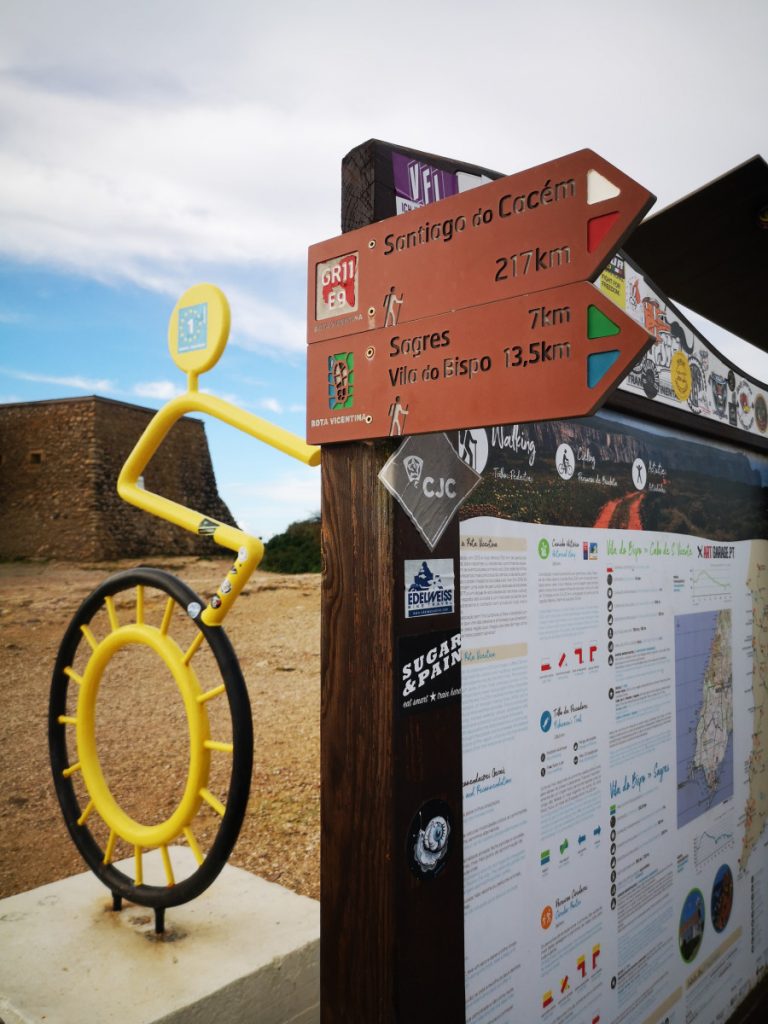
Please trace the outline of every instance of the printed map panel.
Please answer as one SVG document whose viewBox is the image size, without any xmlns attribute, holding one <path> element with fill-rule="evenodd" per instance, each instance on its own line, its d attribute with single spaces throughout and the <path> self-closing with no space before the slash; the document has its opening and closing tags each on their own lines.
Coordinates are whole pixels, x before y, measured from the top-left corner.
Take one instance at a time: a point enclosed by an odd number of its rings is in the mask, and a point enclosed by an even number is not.
<svg viewBox="0 0 768 1024">
<path fill-rule="evenodd" d="M 677 714 L 677 792 L 678 828 L 683 826 L 733 795 L 733 720 L 731 630 L 731 609 L 721 609 L 677 616 L 675 622 L 675 667 Z"/>
</svg>

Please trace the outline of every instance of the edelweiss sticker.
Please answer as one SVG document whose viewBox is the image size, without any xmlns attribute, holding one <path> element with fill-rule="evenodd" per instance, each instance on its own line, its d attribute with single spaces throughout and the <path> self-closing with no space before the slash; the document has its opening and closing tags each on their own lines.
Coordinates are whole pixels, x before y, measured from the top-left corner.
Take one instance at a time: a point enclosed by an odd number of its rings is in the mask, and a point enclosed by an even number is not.
<svg viewBox="0 0 768 1024">
<path fill-rule="evenodd" d="M 430 559 L 428 560 L 405 560 L 404 565 L 405 599 L 405 615 L 406 619 L 450 613 L 454 612 L 454 559 Z"/>
</svg>

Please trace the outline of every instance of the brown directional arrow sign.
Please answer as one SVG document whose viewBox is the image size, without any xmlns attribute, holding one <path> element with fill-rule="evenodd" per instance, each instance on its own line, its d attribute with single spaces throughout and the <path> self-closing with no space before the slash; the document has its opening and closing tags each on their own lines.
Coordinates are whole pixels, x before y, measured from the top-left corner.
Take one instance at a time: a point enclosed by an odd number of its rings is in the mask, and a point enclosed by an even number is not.
<svg viewBox="0 0 768 1024">
<path fill-rule="evenodd" d="M 589 282 L 581 282 L 427 316 L 421 319 L 308 346 L 308 398 L 307 439 L 314 444 L 587 415 L 594 411 L 654 339 Z"/>
<path fill-rule="evenodd" d="M 382 328 L 400 328 L 414 320 L 537 292 L 578 281 L 593 280 L 653 202 L 653 195 L 591 150 L 584 150 L 339 237 L 312 246 L 309 251 L 308 338 L 310 345 Z"/>
</svg>

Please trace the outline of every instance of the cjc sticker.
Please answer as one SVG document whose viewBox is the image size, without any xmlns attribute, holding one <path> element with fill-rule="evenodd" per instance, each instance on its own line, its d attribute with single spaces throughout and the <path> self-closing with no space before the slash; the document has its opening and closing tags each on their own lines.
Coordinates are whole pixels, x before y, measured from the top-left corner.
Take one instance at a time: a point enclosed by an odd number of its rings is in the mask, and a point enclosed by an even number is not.
<svg viewBox="0 0 768 1024">
<path fill-rule="evenodd" d="M 445 433 L 410 435 L 386 462 L 379 474 L 379 479 L 400 504 L 432 551 L 461 504 L 481 481 L 481 476 L 458 455 Z"/>
</svg>

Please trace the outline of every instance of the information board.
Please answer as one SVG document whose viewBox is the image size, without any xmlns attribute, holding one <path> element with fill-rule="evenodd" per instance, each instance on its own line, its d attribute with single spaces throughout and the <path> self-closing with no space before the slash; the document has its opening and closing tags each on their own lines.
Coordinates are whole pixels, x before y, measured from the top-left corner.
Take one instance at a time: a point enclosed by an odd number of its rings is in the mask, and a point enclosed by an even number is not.
<svg viewBox="0 0 768 1024">
<path fill-rule="evenodd" d="M 460 567 L 462 584 L 462 710 L 466 1021 L 480 1024 L 491 1021 L 707 1024 L 726 1019 L 765 972 L 768 961 L 768 696 L 768 458 L 603 412 L 590 419 L 469 431 L 462 437 L 483 477 L 462 510 Z"/>
<path fill-rule="evenodd" d="M 750 427 L 738 368 L 727 382 L 727 410 L 738 399 L 737 429 L 722 423 L 720 368 L 702 380 L 705 342 L 673 328 L 680 317 L 645 277 L 638 303 L 621 309 L 657 340 L 628 371 L 634 392 L 614 391 L 614 409 L 586 420 L 554 419 L 546 407 L 528 423 L 517 417 L 461 423 L 451 433 L 414 431 L 398 409 L 383 434 L 323 438 L 323 575 L 321 1004 L 323 1023 L 416 1021 L 629 1024 L 752 1022 L 750 1004 L 766 993 L 767 857 L 764 694 L 766 686 L 766 485 L 761 386 L 753 382 L 755 429 Z M 441 207 L 423 208 L 432 200 L 470 202 L 466 189 L 498 176 L 494 171 L 370 140 L 343 160 L 342 226 L 369 232 L 396 230 L 369 224 L 400 212 L 436 223 Z M 317 352 L 328 392 L 316 398 L 328 410 L 331 385 L 329 355 L 353 351 L 353 374 L 383 327 L 404 338 L 410 314 L 391 300 L 406 296 L 393 278 L 375 309 L 356 291 L 362 317 L 314 331 L 317 296 L 311 295 L 309 359 Z M 545 287 L 530 295 L 502 295 L 493 304 L 528 302 L 527 310 L 565 308 L 544 299 Z M 601 280 L 602 298 L 615 302 L 623 279 L 616 259 Z M 457 302 L 441 313 L 421 309 L 420 319 L 482 310 Z M 662 406 L 648 391 L 668 385 L 678 405 Z M 660 306 L 646 319 L 644 284 L 653 289 Z M 711 389 L 714 416 L 701 415 L 703 386 Z M 358 250 L 342 246 L 319 255 L 320 263 Z M 423 346 L 403 364 L 432 358 Z"/>
</svg>

